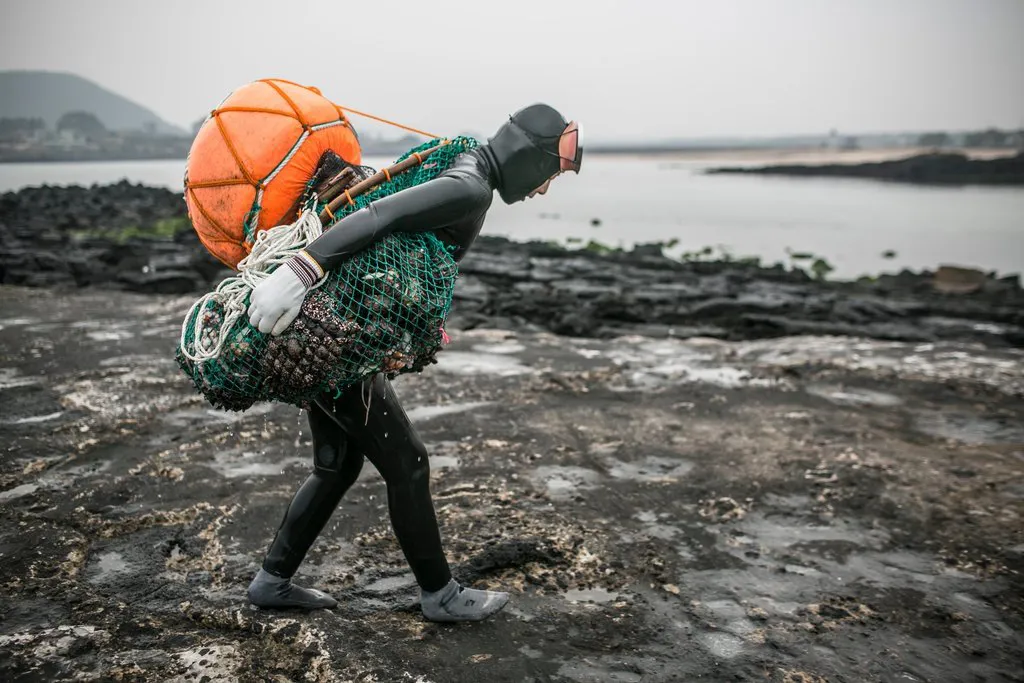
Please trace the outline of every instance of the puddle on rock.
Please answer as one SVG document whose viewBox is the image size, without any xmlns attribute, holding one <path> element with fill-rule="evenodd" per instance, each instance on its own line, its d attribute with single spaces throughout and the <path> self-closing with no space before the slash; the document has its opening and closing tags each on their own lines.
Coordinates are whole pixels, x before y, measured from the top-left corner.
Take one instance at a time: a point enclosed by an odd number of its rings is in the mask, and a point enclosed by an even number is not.
<svg viewBox="0 0 1024 683">
<path fill-rule="evenodd" d="M 741 637 L 754 632 L 757 628 L 753 622 L 747 617 L 746 609 L 734 600 L 713 600 L 702 604 L 703 608 L 711 612 L 714 617 L 717 626 L 723 631 Z"/>
<path fill-rule="evenodd" d="M 591 664 L 587 658 L 562 664 L 557 672 L 557 676 L 579 683 L 591 683 L 599 681 L 613 683 L 640 683 L 645 679 L 642 674 L 631 671 L 618 670 L 611 668 L 615 664 L 610 662 L 606 665 L 600 662 Z"/>
<path fill-rule="evenodd" d="M 532 373 L 531 369 L 517 360 L 506 355 L 470 352 L 444 351 L 437 356 L 438 361 L 436 366 L 438 370 L 452 374 L 465 375 L 473 375 L 484 374 L 503 377 Z"/>
<path fill-rule="evenodd" d="M 862 406 L 868 405 L 882 407 L 891 407 L 903 404 L 903 400 L 892 394 L 853 387 L 844 387 L 833 385 L 812 385 L 806 388 L 807 393 L 823 398 L 839 405 Z"/>
<path fill-rule="evenodd" d="M 562 595 L 567 600 L 571 602 L 586 602 L 600 604 L 608 603 L 618 598 L 620 594 L 616 592 L 611 592 L 602 588 L 595 588 L 591 589 L 573 589 L 565 591 Z"/>
<path fill-rule="evenodd" d="M 393 592 L 409 588 L 417 584 L 415 578 L 411 573 L 379 579 L 365 586 L 365 590 L 374 593 L 386 593 Z"/>
<path fill-rule="evenodd" d="M 0 502 L 5 502 L 32 494 L 41 489 L 48 490 L 60 490 L 73 487 L 80 478 L 92 477 L 108 471 L 112 466 L 111 460 L 102 460 L 94 462 L 64 467 L 57 467 L 47 470 L 41 474 L 35 482 L 26 483 L 0 493 Z"/>
<path fill-rule="evenodd" d="M 820 561 L 821 566 L 831 578 L 848 584 L 855 581 L 887 586 L 896 586 L 908 588 L 918 587 L 922 584 L 932 584 L 941 578 L 939 574 L 940 566 L 935 559 L 905 552 L 891 552 L 887 553 L 872 553 L 852 554 L 843 562 Z M 951 574 L 948 578 L 952 580 L 962 579 L 973 580 L 969 574 Z"/>
<path fill-rule="evenodd" d="M 92 477 L 107 472 L 113 465 L 113 461 L 109 459 L 103 459 L 98 461 L 64 467 L 59 467 L 49 470 L 38 480 L 45 484 L 67 485 L 72 483 L 80 477 Z"/>
<path fill-rule="evenodd" d="M 672 481 L 688 473 L 695 466 L 691 461 L 654 456 L 649 456 L 637 462 L 626 462 L 609 459 L 609 475 L 617 479 L 625 479 L 648 482 L 653 481 Z"/>
<path fill-rule="evenodd" d="M 128 564 L 120 553 L 111 551 L 99 555 L 96 562 L 95 575 L 89 579 L 90 583 L 105 583 L 118 574 L 126 573 L 130 571 Z"/>
<path fill-rule="evenodd" d="M 489 405 L 493 402 L 485 401 L 480 402 L 473 402 L 455 403 L 439 405 L 416 406 L 407 410 L 407 415 L 410 421 L 423 421 L 444 415 L 470 411 L 485 406 Z"/>
<path fill-rule="evenodd" d="M 822 592 L 836 592 L 847 586 L 860 584 L 889 589 L 927 590 L 935 594 L 950 595 L 964 591 L 978 579 L 974 576 L 949 569 L 937 558 L 926 553 L 885 550 L 889 543 L 889 533 L 879 529 L 869 529 L 837 519 L 829 526 L 804 524 L 795 519 L 766 518 L 755 513 L 735 525 L 736 532 L 717 544 L 719 549 L 742 561 L 747 567 L 739 570 L 692 571 L 687 574 L 688 583 L 694 591 L 707 590 L 740 603 L 758 606 L 770 614 L 791 617 L 796 605 L 815 602 Z M 743 636 L 747 627 L 734 606 L 727 601 L 713 601 L 706 605 L 723 623 L 720 628 Z"/>
<path fill-rule="evenodd" d="M 131 354 L 127 355 L 116 356 L 104 359 L 99 362 L 100 367 L 115 367 L 124 368 L 144 366 L 176 366 L 174 359 L 140 354 Z"/>
<path fill-rule="evenodd" d="M 64 414 L 63 411 L 59 411 L 43 415 L 24 417 L 11 420 L 5 421 L 6 424 L 17 425 L 33 424 L 52 421 L 60 417 Z"/>
<path fill-rule="evenodd" d="M 607 356 L 616 364 L 634 369 L 629 375 L 631 384 L 644 388 L 655 388 L 666 384 L 690 382 L 708 384 L 724 388 L 738 388 L 748 386 L 769 386 L 775 384 L 776 380 L 753 377 L 746 369 L 721 364 L 712 354 L 697 349 L 697 345 L 676 340 L 658 340 L 631 344 L 627 347 L 619 347 L 608 350 Z"/>
<path fill-rule="evenodd" d="M 19 498 L 33 493 L 40 488 L 39 484 L 33 483 L 26 483 L 4 491 L 0 491 L 0 502 L 5 502 Z"/>
<path fill-rule="evenodd" d="M 131 333 L 123 330 L 106 330 L 104 331 L 99 331 L 87 332 L 85 336 L 94 341 L 100 342 L 121 341 L 129 339 L 135 336 Z"/>
<path fill-rule="evenodd" d="M 38 379 L 22 376 L 17 368 L 0 368 L 0 390 L 16 388 L 27 386 L 35 385 L 40 383 Z"/>
<path fill-rule="evenodd" d="M 751 606 L 761 609 L 770 616 L 787 619 L 795 618 L 800 610 L 804 608 L 803 603 L 792 601 L 780 601 L 768 596 L 762 595 L 751 597 L 750 602 Z"/>
<path fill-rule="evenodd" d="M 789 510 L 801 510 L 805 509 L 811 504 L 812 500 L 808 495 L 790 494 L 792 495 L 782 495 L 770 493 L 764 496 L 764 507 L 768 509 L 782 508 Z"/>
<path fill-rule="evenodd" d="M 577 491 L 595 488 L 601 477 L 598 472 L 581 467 L 567 466 L 541 466 L 533 471 L 530 476 L 536 481 L 544 486 L 551 497 L 557 499 L 567 499 L 572 497 Z"/>
<path fill-rule="evenodd" d="M 677 361 L 682 360 L 693 361 L 702 360 L 707 361 L 713 359 L 713 354 L 698 350 L 696 345 L 673 339 L 647 339 L 640 337 L 627 337 L 619 339 L 622 345 L 617 345 L 606 352 L 607 357 L 619 363 L 638 363 L 660 361 L 665 358 L 671 358 Z"/>
<path fill-rule="evenodd" d="M 623 543 L 629 544 L 646 542 L 652 538 L 668 541 L 674 540 L 681 532 L 678 528 L 667 525 L 657 524 L 643 526 L 639 533 L 628 533 L 624 532 L 619 534 L 619 540 Z"/>
<path fill-rule="evenodd" d="M 702 603 L 703 607 L 713 613 L 716 618 L 723 621 L 727 621 L 746 618 L 746 612 L 743 606 L 733 600 L 714 600 Z"/>
<path fill-rule="evenodd" d="M 707 384 L 726 389 L 733 389 L 746 387 L 771 386 L 778 384 L 777 380 L 753 377 L 748 371 L 733 367 L 700 367 L 678 364 L 670 364 L 662 367 L 639 370 L 629 374 L 629 380 L 635 388 L 652 389 L 676 383 L 694 383 Z"/>
<path fill-rule="evenodd" d="M 732 659 L 741 654 L 743 650 L 744 641 L 733 635 L 726 633 L 703 633 L 698 637 L 706 649 L 714 656 L 723 659 Z"/>
<path fill-rule="evenodd" d="M 455 469 L 460 467 L 461 463 L 459 458 L 455 456 L 445 455 L 435 455 L 433 456 L 429 456 L 429 463 L 431 468 L 448 468 Z"/>
<path fill-rule="evenodd" d="M 347 540 L 337 540 L 333 542 L 337 547 L 322 555 L 319 563 L 308 561 L 302 564 L 302 576 L 307 579 L 331 578 L 355 572 L 357 571 L 352 564 L 352 558 L 359 558 L 359 548 Z M 326 527 L 325 535 L 329 533 L 333 540 L 339 537 L 337 523 Z M 246 564 L 250 561 L 250 556 L 240 554 L 239 558 Z"/>
<path fill-rule="evenodd" d="M 28 318 L 7 318 L 5 319 L 0 319 L 0 330 L 10 327 L 32 325 L 42 322 L 38 319 Z"/>
<path fill-rule="evenodd" d="M 1007 418 L 988 419 L 971 415 L 939 412 L 930 412 L 918 415 L 914 421 L 914 428 L 918 431 L 934 437 L 956 440 L 970 445 L 1024 443 L 1024 425 Z"/>
<path fill-rule="evenodd" d="M 687 368 L 685 379 L 694 382 L 710 384 L 724 388 L 738 388 L 746 386 L 770 386 L 775 383 L 774 380 L 754 378 L 748 371 L 733 367 L 721 367 L 717 368 Z"/>
<path fill-rule="evenodd" d="M 34 334 L 44 335 L 49 337 L 62 330 L 66 326 L 62 323 L 51 322 L 49 323 L 42 322 L 28 325 L 24 331 Z"/>
<path fill-rule="evenodd" d="M 491 344 L 478 344 L 472 346 L 473 351 L 486 354 L 514 354 L 523 352 L 527 349 L 523 344 L 513 341 Z"/>
<path fill-rule="evenodd" d="M 644 524 L 643 529 L 643 533 L 647 536 L 664 540 L 672 540 L 681 533 L 680 529 L 674 526 L 667 524 L 659 523 L 659 516 L 652 511 L 642 511 L 633 516 Z M 628 539 L 632 539 L 632 535 L 628 535 Z"/>
<path fill-rule="evenodd" d="M 293 464 L 307 465 L 309 461 L 305 458 L 292 457 L 276 461 L 267 461 L 265 452 L 241 451 L 236 449 L 216 453 L 213 462 L 207 463 L 208 466 L 222 476 L 228 478 L 240 478 L 254 476 L 270 476 L 279 474 L 287 467 Z"/>
<path fill-rule="evenodd" d="M 880 529 L 866 529 L 858 528 L 840 519 L 833 520 L 832 525 L 815 525 L 802 523 L 797 520 L 787 521 L 776 521 L 754 513 L 736 525 L 742 535 L 736 538 L 741 541 L 744 536 L 758 545 L 772 550 L 783 551 L 789 549 L 792 545 L 841 541 L 865 548 L 880 548 L 889 540 L 888 533 Z"/>
<path fill-rule="evenodd" d="M 210 408 L 190 408 L 175 410 L 164 415 L 162 419 L 170 426 L 181 428 L 207 424 L 220 425 L 233 424 L 251 416 L 269 414 L 275 406 L 268 402 L 255 404 L 245 411 L 229 411 Z"/>
</svg>

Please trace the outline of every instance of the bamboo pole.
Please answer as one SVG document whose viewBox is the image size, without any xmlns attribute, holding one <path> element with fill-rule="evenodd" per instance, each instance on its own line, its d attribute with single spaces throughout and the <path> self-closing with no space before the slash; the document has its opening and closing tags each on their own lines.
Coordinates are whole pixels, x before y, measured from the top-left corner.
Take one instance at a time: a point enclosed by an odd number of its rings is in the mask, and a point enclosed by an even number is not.
<svg viewBox="0 0 1024 683">
<path fill-rule="evenodd" d="M 347 191 L 342 193 L 335 198 L 321 211 L 320 218 L 322 222 L 326 223 L 334 212 L 353 199 L 365 193 L 390 177 L 398 175 L 416 166 L 447 143 L 443 143 L 401 161 L 376 173 L 372 176 L 362 181 Z"/>
<path fill-rule="evenodd" d="M 355 170 L 351 167 L 347 167 L 325 182 L 319 187 L 315 189 L 321 202 L 328 202 L 338 195 L 348 184 L 355 175 Z"/>
</svg>

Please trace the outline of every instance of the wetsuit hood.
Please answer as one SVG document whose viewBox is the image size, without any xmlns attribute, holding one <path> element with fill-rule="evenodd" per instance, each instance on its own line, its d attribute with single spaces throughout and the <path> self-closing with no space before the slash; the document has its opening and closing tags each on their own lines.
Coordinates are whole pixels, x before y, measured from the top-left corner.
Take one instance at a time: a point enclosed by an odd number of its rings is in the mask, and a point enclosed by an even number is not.
<svg viewBox="0 0 1024 683">
<path fill-rule="evenodd" d="M 568 123 L 558 111 L 546 104 L 533 104 L 514 113 L 488 141 L 487 147 L 497 172 L 497 189 L 505 204 L 511 204 L 522 200 L 560 170 L 559 141 Z"/>
</svg>

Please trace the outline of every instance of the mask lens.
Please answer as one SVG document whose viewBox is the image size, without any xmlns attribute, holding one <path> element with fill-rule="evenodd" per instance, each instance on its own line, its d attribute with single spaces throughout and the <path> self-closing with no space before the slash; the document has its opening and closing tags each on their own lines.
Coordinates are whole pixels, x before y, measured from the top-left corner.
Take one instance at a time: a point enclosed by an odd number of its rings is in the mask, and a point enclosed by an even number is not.
<svg viewBox="0 0 1024 683">
<path fill-rule="evenodd" d="M 583 133 L 582 126 L 577 122 L 572 122 L 572 124 L 576 126 L 576 148 L 573 160 L 573 169 L 578 175 L 582 162 L 584 145 L 583 142 Z"/>
</svg>

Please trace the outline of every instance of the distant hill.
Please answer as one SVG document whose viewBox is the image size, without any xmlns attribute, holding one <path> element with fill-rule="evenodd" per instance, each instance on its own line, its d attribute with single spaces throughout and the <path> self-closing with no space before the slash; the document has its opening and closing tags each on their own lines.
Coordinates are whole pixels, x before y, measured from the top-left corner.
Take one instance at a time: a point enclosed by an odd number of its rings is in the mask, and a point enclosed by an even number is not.
<svg viewBox="0 0 1024 683">
<path fill-rule="evenodd" d="M 68 73 L 33 71 L 0 71 L 0 118 L 35 117 L 43 118 L 49 128 L 54 128 L 59 118 L 68 111 L 85 111 L 94 114 L 109 131 L 145 130 L 151 126 L 153 131 L 160 134 L 185 136 L 189 135 L 185 130 L 164 121 L 153 112 L 84 78 Z"/>
</svg>

